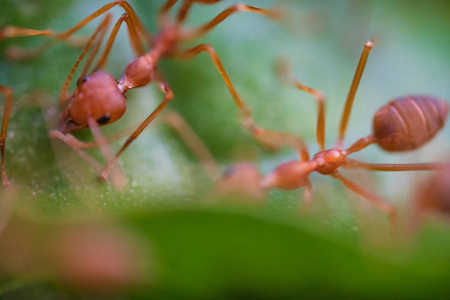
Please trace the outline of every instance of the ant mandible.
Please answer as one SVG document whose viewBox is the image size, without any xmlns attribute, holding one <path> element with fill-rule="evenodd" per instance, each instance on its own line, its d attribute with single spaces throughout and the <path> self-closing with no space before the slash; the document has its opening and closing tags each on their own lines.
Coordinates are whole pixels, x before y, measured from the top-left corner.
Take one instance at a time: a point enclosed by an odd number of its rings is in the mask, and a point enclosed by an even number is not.
<svg viewBox="0 0 450 300">
<path fill-rule="evenodd" d="M 355 168 L 362 168 L 373 171 L 398 171 L 435 170 L 448 168 L 449 164 L 441 163 L 383 164 L 367 163 L 347 158 L 349 154 L 359 151 L 372 144 L 377 144 L 384 150 L 394 152 L 412 151 L 419 148 L 432 139 L 444 125 L 448 114 L 449 106 L 447 102 L 432 96 L 413 95 L 394 99 L 376 112 L 373 121 L 373 134 L 358 140 L 346 149 L 342 147 L 353 102 L 369 53 L 374 43 L 370 40 L 365 45 L 353 79 L 340 122 L 338 139 L 334 148 L 326 149 L 325 144 L 325 98 L 321 92 L 306 86 L 295 80 L 289 80 L 295 87 L 312 95 L 316 100 L 318 107 L 318 117 L 316 134 L 320 150 L 310 160 L 308 150 L 304 143 L 301 139 L 282 133 L 266 131 L 253 124 L 253 134 L 262 139 L 267 139 L 271 142 L 290 146 L 298 150 L 301 159 L 283 163 L 268 175 L 263 176 L 254 165 L 246 163 L 234 166 L 219 179 L 217 185 L 219 191 L 229 194 L 262 199 L 269 189 L 277 188 L 291 190 L 307 186 L 304 193 L 306 202 L 310 202 L 312 197 L 312 186 L 307 176 L 313 172 L 331 176 L 341 181 L 347 188 L 369 200 L 381 210 L 388 215 L 392 229 L 396 227 L 397 217 L 396 209 L 389 203 L 343 176 L 338 169 L 341 167 L 350 169 Z M 205 156 L 202 160 L 206 168 L 209 161 Z"/>
<path fill-rule="evenodd" d="M 185 29 L 183 25 L 191 8 L 194 3 L 209 4 L 220 2 L 222 0 L 183 0 L 173 21 L 168 15 L 178 0 L 168 0 L 161 8 L 158 15 L 159 32 L 153 36 L 147 31 L 129 3 L 123 0 L 117 0 L 105 5 L 68 30 L 58 33 L 51 30 L 37 30 L 8 26 L 0 30 L 0 40 L 13 37 L 38 35 L 52 37 L 53 39 L 39 47 L 31 50 L 11 49 L 10 55 L 17 59 L 30 57 L 47 50 L 55 41 L 68 40 L 77 31 L 96 18 L 104 14 L 117 5 L 123 8 L 125 12 L 116 23 L 110 35 L 102 55 L 90 73 L 87 72 L 92 66 L 111 21 L 111 14 L 106 14 L 88 41 L 66 80 L 59 97 L 60 106 L 64 108 L 58 119 L 59 131 L 52 131 L 49 136 L 61 139 L 80 154 L 83 143 L 75 139 L 70 133 L 87 128 L 91 129 L 98 143 L 102 140 L 98 127 L 113 123 L 122 117 L 126 108 L 126 100 L 125 93 L 131 89 L 144 86 L 155 80 L 165 96 L 159 105 L 135 130 L 112 158 L 108 160 L 106 167 L 100 173 L 100 177 L 106 179 L 111 168 L 123 152 L 157 116 L 167 105 L 173 97 L 172 89 L 157 68 L 158 62 L 163 58 L 169 57 L 184 59 L 190 59 L 203 52 L 208 53 L 224 80 L 246 124 L 251 127 L 253 121 L 249 110 L 235 89 L 217 54 L 210 44 L 201 44 L 186 50 L 180 50 L 180 44 L 202 36 L 233 14 L 240 11 L 254 12 L 275 19 L 279 14 L 274 10 L 263 9 L 243 4 L 236 4 L 224 10 L 213 19 L 202 26 L 192 29 Z M 99 70 L 104 67 L 120 26 L 124 21 L 127 25 L 131 44 L 137 58 L 128 64 L 121 79 L 117 81 L 109 73 Z M 1 172 L 3 185 L 9 184 L 4 167 L 4 147 L 12 100 L 11 91 L 6 87 L 0 85 L 0 92 L 6 96 L 5 111 L 0 139 L 1 151 Z M 77 87 L 71 96 L 67 98 L 67 90 L 76 70 L 90 48 L 91 51 L 77 81 Z M 144 50 L 144 45 L 148 46 L 148 51 Z"/>
</svg>

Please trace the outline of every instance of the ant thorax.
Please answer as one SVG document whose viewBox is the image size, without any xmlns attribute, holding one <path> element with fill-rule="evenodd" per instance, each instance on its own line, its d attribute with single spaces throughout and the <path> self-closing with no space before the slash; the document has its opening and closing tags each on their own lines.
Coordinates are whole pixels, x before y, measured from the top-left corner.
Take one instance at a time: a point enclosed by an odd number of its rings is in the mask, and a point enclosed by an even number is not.
<svg viewBox="0 0 450 300">
<path fill-rule="evenodd" d="M 156 61 L 160 58 L 156 55 L 153 55 L 153 52 L 149 52 L 148 54 L 141 56 L 137 58 L 126 67 L 124 74 L 117 84 L 118 87 L 122 92 L 124 94 L 130 89 L 144 86 L 150 83 L 153 79 L 155 75 L 156 65 Z"/>
<path fill-rule="evenodd" d="M 319 152 L 315 154 L 312 161 L 316 161 L 318 163 L 318 167 L 316 171 L 321 174 L 326 175 L 330 174 L 336 171 L 345 161 L 347 155 L 345 151 L 335 148 L 326 150 Z"/>
</svg>

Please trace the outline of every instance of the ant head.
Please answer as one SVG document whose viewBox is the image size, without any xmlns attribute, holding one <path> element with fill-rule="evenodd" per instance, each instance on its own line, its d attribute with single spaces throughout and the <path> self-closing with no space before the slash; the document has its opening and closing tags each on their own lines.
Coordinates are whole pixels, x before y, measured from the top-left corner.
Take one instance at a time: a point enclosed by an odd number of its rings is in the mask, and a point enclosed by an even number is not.
<svg viewBox="0 0 450 300">
<path fill-rule="evenodd" d="M 77 87 L 67 107 L 60 116 L 59 122 L 60 132 L 67 133 L 83 129 L 88 127 L 88 118 L 91 117 L 100 126 L 112 123 L 120 119 L 125 112 L 126 108 L 126 99 L 117 86 L 116 80 L 109 74 L 102 71 L 92 73 L 88 76 L 79 79 L 77 83 Z"/>
<path fill-rule="evenodd" d="M 216 189 L 218 193 L 225 196 L 249 199 L 253 202 L 262 202 L 265 196 L 265 190 L 260 186 L 261 175 L 256 167 L 248 163 L 242 163 L 233 166 L 226 171 L 222 177 L 218 180 Z"/>
<path fill-rule="evenodd" d="M 267 189 L 274 188 L 289 190 L 297 189 L 307 185 L 309 180 L 308 179 L 309 174 L 316 170 L 319 165 L 317 161 L 296 161 L 290 161 L 282 164 L 278 167 L 271 173 L 267 175 L 262 179 L 261 183 L 262 187 Z"/>
</svg>

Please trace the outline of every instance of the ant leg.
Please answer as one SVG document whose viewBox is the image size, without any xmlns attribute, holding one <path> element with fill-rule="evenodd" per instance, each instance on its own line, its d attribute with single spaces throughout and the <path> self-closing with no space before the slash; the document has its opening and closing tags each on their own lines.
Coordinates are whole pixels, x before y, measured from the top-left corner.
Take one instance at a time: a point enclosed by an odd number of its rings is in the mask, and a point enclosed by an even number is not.
<svg viewBox="0 0 450 300">
<path fill-rule="evenodd" d="M 253 123 L 250 110 L 249 109 L 241 98 L 236 91 L 231 81 L 220 60 L 212 46 L 209 44 L 201 44 L 177 54 L 180 58 L 185 59 L 189 59 L 196 56 L 202 52 L 207 52 L 210 56 L 217 69 L 218 69 L 226 84 L 235 102 L 243 116 L 245 122 Z"/>
<path fill-rule="evenodd" d="M 174 111 L 170 111 L 165 113 L 163 117 L 163 122 L 172 128 L 180 137 L 183 141 L 197 157 L 203 166 L 206 172 L 213 180 L 217 180 L 220 176 L 220 171 L 218 166 L 213 156 L 208 149 L 201 140 L 190 127 L 182 117 L 181 115 Z"/>
<path fill-rule="evenodd" d="M 129 3 L 123 0 L 119 1 L 115 2 L 120 2 L 119 5 L 120 6 L 124 9 L 128 16 L 129 16 L 130 20 L 131 27 L 135 28 L 138 31 L 136 31 L 141 37 L 147 41 L 149 45 L 152 45 L 154 41 L 153 37 L 150 32 L 146 29 L 139 17 L 138 17 L 136 13 Z M 136 47 L 135 50 L 137 49 Z"/>
<path fill-rule="evenodd" d="M 17 46 L 12 46 L 7 49 L 7 56 L 14 60 L 22 60 L 29 59 L 33 57 L 41 54 L 53 46 L 56 42 L 52 40 L 41 45 L 31 49 L 23 49 Z M 53 37 L 56 33 L 50 29 L 46 30 L 36 30 L 16 27 L 14 26 L 5 26 L 0 32 L 0 41 L 6 38 L 14 37 L 19 36 L 48 36 Z"/>
<path fill-rule="evenodd" d="M 95 159 L 84 151 L 82 149 L 94 148 L 100 146 L 102 150 L 104 157 L 107 152 L 104 152 L 105 146 L 109 144 L 106 138 L 96 132 L 92 130 L 93 127 L 90 128 L 96 138 L 96 143 L 86 143 L 79 140 L 70 134 L 64 134 L 59 131 L 55 130 L 50 131 L 49 137 L 59 139 L 65 143 L 71 148 L 93 168 L 98 175 L 103 170 L 103 166 Z M 116 188 L 120 189 L 124 187 L 126 183 L 126 180 L 120 169 L 113 169 L 112 183 Z M 108 149 L 105 151 L 109 151 L 110 154 L 112 152 Z"/>
<path fill-rule="evenodd" d="M 305 203 L 308 207 L 309 206 L 312 204 L 313 194 L 312 184 L 311 184 L 310 180 L 308 180 L 306 186 L 304 193 Z"/>
<path fill-rule="evenodd" d="M 343 167 L 351 169 L 356 168 L 362 168 L 373 171 L 419 171 L 436 170 L 440 170 L 445 169 L 450 167 L 450 164 L 446 163 L 423 163 L 401 164 L 386 164 L 366 163 L 351 159 L 347 159 L 347 160 Z"/>
<path fill-rule="evenodd" d="M 345 186 L 354 192 L 362 196 L 367 199 L 379 208 L 383 212 L 388 215 L 392 232 L 394 232 L 396 228 L 397 224 L 397 213 L 395 208 L 390 204 L 381 198 L 373 194 L 351 181 L 343 176 L 337 171 L 333 172 L 330 176 L 340 180 Z"/>
<path fill-rule="evenodd" d="M 136 56 L 140 56 L 144 54 L 144 50 L 142 49 L 142 45 L 135 27 L 131 21 L 126 13 L 124 13 L 117 22 L 114 27 L 110 35 L 106 46 L 102 55 L 93 71 L 99 70 L 104 67 L 107 59 L 118 32 L 123 21 L 127 22 L 128 33 L 133 46 L 133 51 L 134 49 Z"/>
<path fill-rule="evenodd" d="M 0 39 L 5 38 L 9 38 L 16 37 L 37 35 L 48 36 L 53 37 L 58 40 L 62 40 L 66 39 L 74 33 L 86 25 L 90 22 L 108 11 L 112 8 L 117 5 L 121 6 L 130 17 L 142 33 L 146 33 L 150 38 L 150 35 L 145 29 L 141 21 L 140 21 L 132 7 L 126 1 L 122 0 L 119 0 L 108 3 L 94 12 L 74 26 L 65 31 L 58 33 L 51 30 L 37 30 L 12 26 L 8 26 L 0 31 Z"/>
<path fill-rule="evenodd" d="M 108 176 L 109 170 L 115 163 L 118 159 L 118 158 L 123 152 L 142 132 L 161 112 L 173 98 L 173 93 L 166 81 L 160 78 L 156 78 L 159 80 L 159 86 L 165 95 L 164 99 L 158 106 L 139 126 L 128 138 L 119 150 L 115 155 L 114 158 L 107 162 L 107 166 L 103 170 L 100 175 L 101 178 L 106 180 Z"/>
<path fill-rule="evenodd" d="M 233 14 L 238 12 L 245 11 L 251 12 L 263 15 L 270 18 L 275 19 L 280 17 L 280 11 L 258 8 L 253 6 L 242 4 L 236 4 L 226 9 L 219 14 L 212 20 L 204 25 L 192 30 L 188 31 L 183 34 L 183 39 L 187 40 L 197 38 L 207 33 L 227 18 Z"/>
<path fill-rule="evenodd" d="M 49 137 L 59 139 L 65 143 L 70 147 L 82 158 L 90 164 L 97 173 L 101 172 L 102 168 L 101 164 L 98 162 L 92 157 L 85 153 L 82 149 L 84 148 L 83 145 L 84 143 L 75 138 L 73 135 L 69 134 L 64 134 L 59 131 L 55 130 L 53 130 L 49 132 Z"/>
<path fill-rule="evenodd" d="M 61 107 L 67 99 L 67 91 L 70 83 L 74 75 L 74 74 L 85 55 L 92 45 L 94 45 L 94 49 L 91 53 L 87 63 L 83 69 L 82 73 L 79 78 L 83 78 L 86 74 L 89 67 L 92 62 L 93 58 L 97 52 L 102 41 L 105 35 L 106 28 L 108 27 L 111 19 L 111 15 L 107 14 L 95 31 L 89 39 L 87 43 L 66 79 L 66 80 L 60 93 L 59 103 Z"/>
<path fill-rule="evenodd" d="M 158 14 L 159 19 L 160 18 L 164 18 L 167 15 L 170 10 L 178 1 L 179 0 L 167 0 L 166 2 L 161 8 Z"/>
<path fill-rule="evenodd" d="M 342 148 L 343 141 L 345 136 L 347 126 L 354 98 L 361 78 L 366 64 L 369 53 L 373 45 L 373 41 L 368 41 L 365 45 L 358 64 L 347 98 L 344 110 L 341 119 L 339 130 L 339 136 L 336 144 L 338 148 Z"/>
<path fill-rule="evenodd" d="M 6 53 L 7 57 L 13 60 L 19 61 L 24 60 L 28 60 L 40 55 L 49 49 L 53 46 L 59 41 L 56 40 L 50 40 L 42 44 L 33 48 L 24 48 L 14 45 L 8 47 Z M 81 37 L 70 37 L 62 41 L 68 45 L 72 47 L 79 48 L 83 48 L 86 43 L 87 39 L 85 36 Z M 1 42 L 1 35 L 0 40 Z"/>
<path fill-rule="evenodd" d="M 158 14 L 158 23 L 160 27 L 164 27 L 168 20 L 168 14 L 171 8 L 176 4 L 178 0 L 167 0 L 166 2 L 161 8 Z"/>
<path fill-rule="evenodd" d="M 259 127 L 254 122 L 250 110 L 236 91 L 231 81 L 220 60 L 212 46 L 208 44 L 201 44 L 177 54 L 180 57 L 184 59 L 189 59 L 203 52 L 207 52 L 210 56 L 213 62 L 223 78 L 235 102 L 243 117 L 243 124 L 254 137 L 262 143 L 272 145 L 275 143 L 277 145 L 289 145 L 299 150 L 303 159 L 308 160 L 309 156 L 308 151 L 303 141 L 299 138 L 292 135 L 269 131 Z"/>
<path fill-rule="evenodd" d="M 94 137 L 96 142 L 100 147 L 102 153 L 107 162 L 112 161 L 114 157 L 114 155 L 106 139 L 103 135 L 98 125 L 95 120 L 94 120 L 89 116 L 87 121 L 90 129 Z M 120 166 L 117 162 L 110 166 L 111 181 L 112 183 L 117 189 L 122 189 L 127 185 L 127 180 Z"/>
<path fill-rule="evenodd" d="M 140 34 L 146 38 L 151 43 L 153 42 L 153 38 L 149 32 L 145 28 L 133 9 L 125 0 L 116 0 L 105 5 L 84 19 L 74 26 L 65 31 L 59 33 L 52 30 L 37 30 L 12 26 L 8 26 L 0 31 L 0 41 L 4 38 L 39 35 L 53 37 L 56 41 L 68 39 L 71 35 L 83 27 L 90 22 L 108 11 L 112 8 L 117 5 L 121 6 L 130 17 L 131 21 L 138 30 Z M 24 57 L 27 58 L 32 56 L 36 53 L 40 53 L 48 49 L 55 41 L 50 41 L 49 43 L 41 45 L 34 49 L 30 49 L 26 51 L 15 49 L 15 57 L 19 59 Z M 133 44 L 134 47 L 137 46 Z"/>
<path fill-rule="evenodd" d="M 136 128 L 132 127 L 119 132 L 113 135 L 104 137 L 104 139 L 93 141 L 95 142 L 84 142 L 79 140 L 70 134 L 64 134 L 57 130 L 53 130 L 49 132 L 49 137 L 53 138 L 57 138 L 61 140 L 68 145 L 80 155 L 84 159 L 99 173 L 103 170 L 103 167 L 94 159 L 86 154 L 82 149 L 90 149 L 105 145 L 125 137 L 129 135 L 132 130 L 133 132 Z"/>
<path fill-rule="evenodd" d="M 71 134 L 64 134 L 57 130 L 51 130 L 49 136 L 51 137 L 58 138 L 69 144 L 69 143 L 75 147 L 79 149 L 91 149 L 96 148 L 103 145 L 98 143 L 98 141 L 90 142 L 84 142 L 77 139 Z M 105 140 L 103 141 L 105 144 L 109 144 L 125 137 L 129 136 L 130 133 L 135 130 L 136 125 L 109 136 L 105 136 Z M 65 139 L 60 137 L 65 136 Z"/>
<path fill-rule="evenodd" d="M 249 131 L 260 143 L 269 147 L 290 146 L 298 151 L 302 161 L 309 161 L 309 153 L 308 149 L 306 145 L 301 138 L 291 134 L 272 131 L 267 130 L 260 127 L 253 123 L 249 126 L 245 125 Z"/>
<path fill-rule="evenodd" d="M 325 150 L 325 99 L 323 93 L 317 90 L 315 90 L 309 87 L 304 85 L 299 81 L 295 80 L 294 85 L 295 87 L 312 95 L 315 99 L 318 106 L 318 117 L 316 133 L 317 137 L 317 141 L 320 147 L 321 151 Z"/>
<path fill-rule="evenodd" d="M 142 43 L 139 36 L 136 26 L 125 12 L 116 23 L 111 33 L 106 46 L 102 55 L 97 65 L 94 69 L 95 70 L 101 69 L 106 63 L 107 58 L 109 54 L 118 32 L 123 21 L 126 22 L 130 40 L 134 51 L 137 56 L 142 56 L 145 52 L 142 46 Z"/>
<path fill-rule="evenodd" d="M 105 23 L 102 22 L 98 28 L 98 32 L 96 31 L 93 36 L 93 39 L 90 43 L 89 39 L 83 51 L 87 51 L 91 48 L 89 55 L 80 74 L 79 78 L 84 78 L 88 74 L 94 71 L 89 72 L 89 68 L 91 67 L 96 56 L 104 39 L 106 34 L 106 29 L 110 26 L 111 15 L 109 14 L 105 16 Z M 123 20 L 123 15 L 116 23 L 111 33 L 110 38 L 113 36 L 113 40 Z M 103 51 L 107 51 L 109 53 L 110 48 L 107 48 Z M 83 57 L 81 56 L 80 62 Z M 72 71 L 75 72 L 76 68 Z"/>
<path fill-rule="evenodd" d="M 186 19 L 188 13 L 193 3 L 193 1 L 189 0 L 185 1 L 183 1 L 180 7 L 179 7 L 176 19 L 176 22 L 179 24 L 183 23 Z"/>
<path fill-rule="evenodd" d="M 302 84 L 301 82 L 292 77 L 290 69 L 286 61 L 279 61 L 277 64 L 277 73 L 281 81 L 294 86 L 294 87 L 310 94 L 315 98 L 318 108 L 318 117 L 316 133 L 317 137 L 317 141 L 320 147 L 321 151 L 325 150 L 325 109 L 326 101 L 324 96 L 322 92 L 311 88 Z"/>
<path fill-rule="evenodd" d="M 0 162 L 1 174 L 2 182 L 4 186 L 12 186 L 8 179 L 4 165 L 5 146 L 7 126 L 8 126 L 10 116 L 13 102 L 13 98 L 12 91 L 8 87 L 0 85 L 0 93 L 4 94 L 5 100 L 5 104 L 4 108 L 2 125 L 1 129 L 0 138 L 0 149 L 1 153 Z"/>
</svg>

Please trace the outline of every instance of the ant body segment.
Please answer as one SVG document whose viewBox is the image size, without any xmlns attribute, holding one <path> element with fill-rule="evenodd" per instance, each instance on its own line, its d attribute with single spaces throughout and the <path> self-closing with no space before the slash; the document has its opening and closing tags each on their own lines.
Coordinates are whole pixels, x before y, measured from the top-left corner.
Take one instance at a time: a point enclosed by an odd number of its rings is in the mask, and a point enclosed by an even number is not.
<svg viewBox="0 0 450 300">
<path fill-rule="evenodd" d="M 36 49 L 26 50 L 16 48 L 11 51 L 10 56 L 17 58 L 27 58 L 42 52 L 58 41 L 68 40 L 74 33 L 99 16 L 107 13 L 89 39 L 67 78 L 60 93 L 59 102 L 63 108 L 58 121 L 59 131 L 51 131 L 49 136 L 61 139 L 80 154 L 82 143 L 69 134 L 89 127 L 98 142 L 102 139 L 100 131 L 94 132 L 98 127 L 113 123 L 122 117 L 126 108 L 126 92 L 131 89 L 141 87 L 155 81 L 164 94 L 164 99 L 159 105 L 135 130 L 111 159 L 105 158 L 109 161 L 100 173 L 100 178 L 107 179 L 111 168 L 123 152 L 158 115 L 167 105 L 174 96 L 171 88 L 158 69 L 158 62 L 164 58 L 190 59 L 203 52 L 207 52 L 224 80 L 233 98 L 247 125 L 251 127 L 253 123 L 250 111 L 235 89 L 220 60 L 212 46 L 208 44 L 201 44 L 186 50 L 180 49 L 181 44 L 202 36 L 236 12 L 247 11 L 273 18 L 278 16 L 276 11 L 259 8 L 243 4 L 236 4 L 223 11 L 213 19 L 202 26 L 188 30 L 183 26 L 193 3 L 212 4 L 222 0 L 183 0 L 173 21 L 168 15 L 178 0 L 167 0 L 160 10 L 158 16 L 159 32 L 153 35 L 147 31 L 131 6 L 125 0 L 117 0 L 105 5 L 68 30 L 59 33 L 51 30 L 37 30 L 8 26 L 0 30 L 0 39 L 14 37 L 40 35 L 54 38 Z M 105 65 L 118 31 L 123 22 L 126 22 L 131 44 L 137 58 L 127 65 L 121 79 L 117 80 L 108 73 L 101 70 Z M 103 52 L 95 66 L 93 63 L 111 22 L 111 14 L 106 12 L 116 6 L 122 7 L 125 11 L 113 28 Z M 10 114 L 4 113 L 1 137 L 1 161 L 3 184 L 9 184 L 3 165 L 5 134 Z M 70 97 L 67 97 L 67 91 L 77 68 L 90 49 L 90 53 L 77 81 L 77 87 Z M 6 95 L 7 103 L 13 100 L 8 93 L 9 89 L 2 87 L 0 91 Z M 5 110 L 10 109 L 11 104 L 6 104 Z"/>
</svg>

